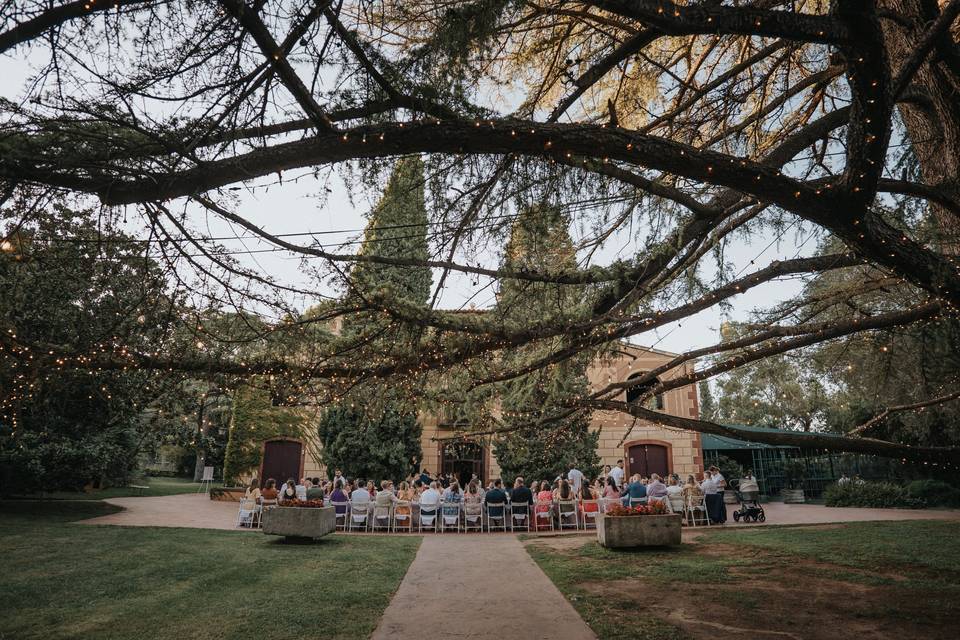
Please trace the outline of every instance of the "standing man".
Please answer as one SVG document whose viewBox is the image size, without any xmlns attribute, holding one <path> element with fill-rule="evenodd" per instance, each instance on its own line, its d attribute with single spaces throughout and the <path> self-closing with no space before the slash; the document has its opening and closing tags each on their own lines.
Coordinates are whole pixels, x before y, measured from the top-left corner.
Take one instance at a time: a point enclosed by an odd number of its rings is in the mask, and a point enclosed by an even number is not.
<svg viewBox="0 0 960 640">
<path fill-rule="evenodd" d="M 624 481 L 624 474 L 625 476 L 623 461 L 622 459 L 617 461 L 616 466 L 611 470 L 609 474 L 614 480 L 618 489 L 621 489 Z"/>
<path fill-rule="evenodd" d="M 567 475 L 567 479 L 571 484 L 575 495 L 580 496 L 581 489 L 585 477 L 583 473 L 577 469 L 575 464 L 571 463 Z"/>
<path fill-rule="evenodd" d="M 341 487 L 347 487 L 347 479 L 342 474 L 340 469 L 335 469 L 333 481 L 333 485 L 336 486 L 339 480 Z"/>
</svg>

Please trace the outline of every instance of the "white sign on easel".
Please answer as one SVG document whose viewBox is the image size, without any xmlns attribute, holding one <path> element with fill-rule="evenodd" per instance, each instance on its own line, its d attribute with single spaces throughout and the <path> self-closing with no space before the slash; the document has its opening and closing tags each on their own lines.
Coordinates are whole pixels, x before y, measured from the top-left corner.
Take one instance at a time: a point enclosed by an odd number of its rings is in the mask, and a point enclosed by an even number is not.
<svg viewBox="0 0 960 640">
<path fill-rule="evenodd" d="M 198 493 L 202 492 L 206 493 L 210 489 L 214 474 L 214 466 L 204 466 L 203 473 L 200 485 L 198 489 Z"/>
</svg>

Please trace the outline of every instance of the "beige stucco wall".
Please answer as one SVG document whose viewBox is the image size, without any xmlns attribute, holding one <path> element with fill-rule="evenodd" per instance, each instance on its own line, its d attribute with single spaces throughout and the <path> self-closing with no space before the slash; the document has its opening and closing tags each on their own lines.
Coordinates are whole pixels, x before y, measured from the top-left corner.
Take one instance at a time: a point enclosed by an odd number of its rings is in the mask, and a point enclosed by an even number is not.
<svg viewBox="0 0 960 640">
<path fill-rule="evenodd" d="M 628 461 L 627 451 L 630 445 L 644 442 L 667 445 L 671 453 L 671 471 L 683 475 L 702 472 L 702 457 L 699 434 L 690 431 L 668 428 L 638 420 L 619 412 L 598 411 L 593 414 L 591 428 L 600 432 L 598 453 L 603 464 L 614 465 L 619 458 Z M 632 374 L 651 370 L 670 361 L 676 354 L 622 344 L 616 356 L 594 362 L 587 373 L 593 391 L 601 389 L 611 381 L 625 380 Z M 454 432 L 439 429 L 437 417 L 430 414 L 423 414 L 420 421 L 423 426 L 422 446 L 424 467 L 435 473 L 440 469 L 440 444 L 436 439 Z M 664 393 L 664 412 L 672 415 L 695 418 L 700 417 L 696 385 L 688 385 Z M 304 466 L 306 476 L 322 476 L 325 471 L 312 447 L 308 446 Z M 486 480 L 499 477 L 500 471 L 490 446 L 486 446 Z M 664 374 L 661 378 L 668 379 L 692 371 L 692 362 Z"/>
</svg>

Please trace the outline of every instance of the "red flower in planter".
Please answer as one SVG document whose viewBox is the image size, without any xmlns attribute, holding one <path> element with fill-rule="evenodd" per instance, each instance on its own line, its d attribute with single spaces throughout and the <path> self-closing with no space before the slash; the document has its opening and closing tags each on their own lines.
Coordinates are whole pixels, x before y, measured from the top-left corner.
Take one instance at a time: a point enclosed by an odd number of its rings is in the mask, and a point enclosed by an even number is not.
<svg viewBox="0 0 960 640">
<path fill-rule="evenodd" d="M 324 507 L 325 505 L 323 500 L 294 500 L 290 501 L 285 501 L 280 503 L 279 506 L 284 507 L 313 508 L 317 508 Z"/>
<path fill-rule="evenodd" d="M 667 513 L 666 505 L 661 501 L 657 501 L 647 505 L 638 505 L 633 507 L 615 506 L 606 510 L 606 515 L 614 517 L 636 516 L 647 515 L 662 515 Z"/>
</svg>

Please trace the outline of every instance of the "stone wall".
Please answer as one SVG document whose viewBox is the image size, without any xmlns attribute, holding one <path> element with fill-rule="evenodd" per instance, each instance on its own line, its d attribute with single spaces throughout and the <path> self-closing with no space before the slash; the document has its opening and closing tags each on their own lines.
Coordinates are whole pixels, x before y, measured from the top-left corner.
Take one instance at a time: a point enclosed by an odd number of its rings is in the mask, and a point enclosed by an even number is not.
<svg viewBox="0 0 960 640">
<path fill-rule="evenodd" d="M 699 433 L 668 428 L 634 419 L 626 414 L 599 411 L 594 413 L 590 428 L 600 432 L 598 452 L 602 464 L 614 465 L 618 459 L 626 459 L 630 444 L 654 443 L 667 446 L 671 454 L 671 471 L 682 475 L 702 473 L 703 465 Z M 596 361 L 587 372 L 593 390 L 603 389 L 611 381 L 623 380 L 634 374 L 651 370 L 670 361 L 676 354 L 622 344 L 617 356 Z M 438 417 L 426 413 L 421 416 L 423 431 L 421 443 L 423 453 L 422 466 L 437 474 L 440 464 L 440 443 L 433 438 L 453 434 L 438 427 Z M 688 385 L 663 394 L 663 411 L 672 415 L 695 418 L 700 417 L 696 385 Z M 308 445 L 305 463 L 305 474 L 311 477 L 324 475 L 325 470 L 319 462 L 318 452 Z M 490 447 L 486 447 L 486 481 L 500 476 L 500 469 Z M 688 363 L 664 374 L 662 378 L 669 379 L 692 371 L 693 363 Z"/>
</svg>

